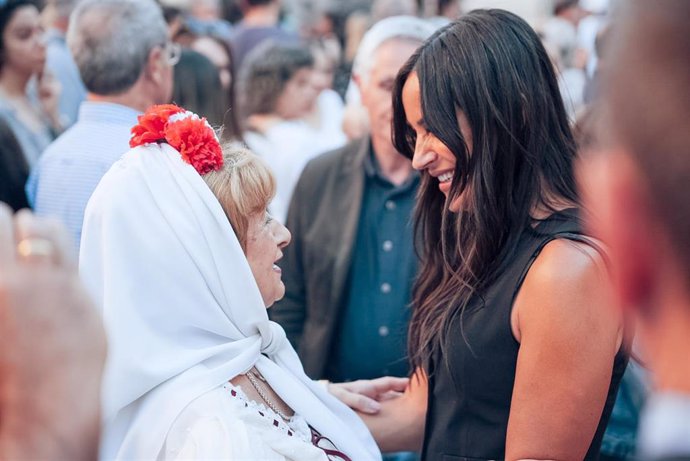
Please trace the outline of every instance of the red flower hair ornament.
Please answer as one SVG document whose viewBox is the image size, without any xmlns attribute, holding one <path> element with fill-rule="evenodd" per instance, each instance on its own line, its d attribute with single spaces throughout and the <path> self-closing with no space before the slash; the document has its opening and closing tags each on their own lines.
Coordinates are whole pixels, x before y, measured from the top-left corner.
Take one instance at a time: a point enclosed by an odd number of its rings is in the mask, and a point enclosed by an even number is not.
<svg viewBox="0 0 690 461">
<path fill-rule="evenodd" d="M 131 129 L 132 135 L 130 142 L 130 148 L 152 143 L 166 143 L 180 152 L 182 159 L 187 163 L 193 166 L 200 175 L 219 169 L 223 166 L 223 156 L 220 144 L 212 127 L 207 123 L 206 119 L 172 104 L 151 106 L 143 115 L 138 117 L 138 124 Z"/>
</svg>

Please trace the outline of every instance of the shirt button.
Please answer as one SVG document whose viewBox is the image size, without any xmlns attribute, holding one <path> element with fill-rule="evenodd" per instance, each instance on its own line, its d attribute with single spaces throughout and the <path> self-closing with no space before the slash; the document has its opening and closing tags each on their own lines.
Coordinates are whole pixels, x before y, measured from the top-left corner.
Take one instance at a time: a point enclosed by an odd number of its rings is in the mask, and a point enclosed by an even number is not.
<svg viewBox="0 0 690 461">
<path fill-rule="evenodd" d="M 382 293 L 388 293 L 390 292 L 392 287 L 391 286 L 389 283 L 383 283 L 382 285 L 381 283 L 380 289 Z"/>
<path fill-rule="evenodd" d="M 384 325 L 379 327 L 378 332 L 381 337 L 385 337 L 388 336 L 389 332 L 389 328 L 386 326 Z"/>
<path fill-rule="evenodd" d="M 384 241 L 382 247 L 385 252 L 390 252 L 393 248 L 393 242 L 389 240 L 385 240 L 387 241 Z"/>
<path fill-rule="evenodd" d="M 388 200 L 385 202 L 385 206 L 387 210 L 391 211 L 396 209 L 396 204 L 395 202 L 391 200 Z"/>
</svg>

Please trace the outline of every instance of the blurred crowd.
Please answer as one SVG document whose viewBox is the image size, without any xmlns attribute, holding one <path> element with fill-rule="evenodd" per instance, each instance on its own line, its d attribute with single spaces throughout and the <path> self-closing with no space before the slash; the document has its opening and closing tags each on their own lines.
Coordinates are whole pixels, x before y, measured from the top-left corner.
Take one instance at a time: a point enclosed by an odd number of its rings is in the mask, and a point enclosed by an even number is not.
<svg viewBox="0 0 690 461">
<path fill-rule="evenodd" d="M 150 103 L 174 102 L 204 116 L 214 126 L 222 130 L 224 138 L 242 140 L 253 150 L 271 159 L 279 176 L 279 190 L 273 213 L 284 222 L 291 194 L 303 166 L 315 155 L 344 145 L 347 141 L 360 138 L 368 132 L 367 112 L 362 106 L 359 86 L 352 81 L 354 59 L 363 35 L 370 25 L 387 17 L 399 15 L 423 16 L 437 28 L 461 14 L 462 1 L 350 1 L 170 0 L 160 0 L 167 28 L 145 44 L 138 38 L 141 33 L 152 34 L 143 20 L 112 17 L 97 31 L 87 24 L 79 32 L 75 26 L 69 39 L 70 17 L 77 0 L 10 2 L 3 9 L 3 72 L 0 81 L 0 130 L 3 136 L 3 199 L 17 209 L 27 206 L 59 214 L 72 225 L 78 238 L 79 210 L 64 202 L 54 203 L 43 195 L 54 195 L 49 172 L 44 180 L 38 180 L 48 167 L 56 139 L 84 117 L 79 117 L 81 102 L 108 101 L 140 112 Z M 594 2 L 590 11 L 576 1 L 556 1 L 552 13 L 533 24 L 541 34 L 555 66 L 559 69 L 559 84 L 572 120 L 597 96 L 596 74 L 605 38 L 609 9 L 605 2 Z M 119 101 L 143 70 L 131 64 L 133 54 L 140 60 L 154 41 L 165 46 L 173 71 L 169 80 Z M 88 49 L 78 44 L 87 42 L 91 33 L 98 37 L 100 47 Z M 276 156 L 276 145 L 288 150 Z M 108 27 L 119 30 L 107 36 Z M 30 172 L 33 176 L 25 188 Z"/>
<path fill-rule="evenodd" d="M 86 206 L 104 175 L 130 146 L 131 129 L 149 106 L 173 103 L 205 118 L 223 141 L 242 143 L 264 160 L 275 178 L 276 191 L 268 210 L 293 233 L 281 265 L 287 294 L 268 314 L 283 327 L 310 378 L 344 383 L 410 374 L 406 348 L 414 279 L 419 265 L 414 250 L 413 208 L 422 180 L 391 139 L 392 94 L 397 73 L 415 50 L 438 30 L 468 12 L 464 0 L 0 0 L 0 200 L 16 211 L 28 208 L 37 216 L 58 220 L 68 230 L 33 230 L 29 214 L 15 226 L 8 210 L 0 209 L 0 263 L 10 235 L 59 235 L 59 265 L 72 270 L 79 255 Z M 550 14 L 530 19 L 556 71 L 558 87 L 581 152 L 594 152 L 611 141 L 596 130 L 601 124 L 602 75 L 611 61 L 611 22 L 626 1 L 549 0 L 544 2 Z M 635 460 L 639 419 L 653 383 L 635 341 L 601 440 L 601 460 Z M 70 344 L 54 358 L 47 350 L 18 360 L 34 361 L 49 372 L 49 363 L 75 355 L 93 370 L 103 366 L 102 333 L 87 309 L 64 312 L 89 326 L 82 340 L 95 344 L 90 353 Z M 55 292 L 66 292 L 88 306 L 79 288 L 53 274 L 40 272 L 36 280 Z M 57 298 L 45 299 L 21 284 L 16 302 L 52 305 Z M 73 459 L 87 459 L 95 453 L 94 446 L 79 446 L 62 453 Z M 82 414 L 64 429 L 82 433 L 94 414 Z M 73 388 L 93 400 L 99 383 L 87 382 Z M 418 460 L 418 453 L 399 452 L 388 455 L 391 460 Z M 43 341 L 52 341 L 59 329 L 51 327 Z M 42 380 L 33 374 L 21 380 Z"/>
</svg>

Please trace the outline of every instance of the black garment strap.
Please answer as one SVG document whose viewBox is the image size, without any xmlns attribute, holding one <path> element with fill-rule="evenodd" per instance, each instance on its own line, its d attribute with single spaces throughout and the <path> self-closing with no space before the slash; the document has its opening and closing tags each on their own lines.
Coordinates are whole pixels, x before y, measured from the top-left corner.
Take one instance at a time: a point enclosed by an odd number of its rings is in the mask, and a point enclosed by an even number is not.
<svg viewBox="0 0 690 461">
<path fill-rule="evenodd" d="M 540 243 L 533 252 L 517 281 L 512 299 L 514 301 L 532 265 L 543 249 L 548 243 L 561 238 L 588 245 L 600 254 L 608 270 L 610 266 L 609 259 L 605 250 L 593 239 L 581 233 L 571 232 L 566 231 L 550 235 L 542 241 Z"/>
</svg>

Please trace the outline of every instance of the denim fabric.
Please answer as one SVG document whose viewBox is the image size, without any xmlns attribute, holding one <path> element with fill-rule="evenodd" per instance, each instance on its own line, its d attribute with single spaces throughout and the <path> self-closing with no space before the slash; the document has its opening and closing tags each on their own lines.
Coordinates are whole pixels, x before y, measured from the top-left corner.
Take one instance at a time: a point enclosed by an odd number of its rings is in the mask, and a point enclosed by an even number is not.
<svg viewBox="0 0 690 461">
<path fill-rule="evenodd" d="M 632 459 L 636 449 L 636 436 L 640 412 L 648 392 L 646 381 L 646 372 L 638 363 L 631 359 L 620 384 L 618 395 L 602 442 L 601 454 L 607 456 L 625 460 Z"/>
<path fill-rule="evenodd" d="M 419 454 L 415 452 L 398 452 L 396 453 L 389 453 L 383 455 L 383 461 L 419 461 Z"/>
</svg>

